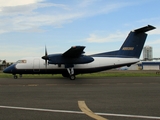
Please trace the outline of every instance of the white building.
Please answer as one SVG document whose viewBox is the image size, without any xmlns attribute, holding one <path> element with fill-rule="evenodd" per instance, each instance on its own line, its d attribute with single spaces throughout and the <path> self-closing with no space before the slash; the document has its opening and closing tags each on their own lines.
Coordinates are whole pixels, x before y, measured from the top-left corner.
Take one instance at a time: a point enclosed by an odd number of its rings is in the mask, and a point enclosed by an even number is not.
<svg viewBox="0 0 160 120">
<path fill-rule="evenodd" d="M 146 60 L 152 60 L 153 58 L 153 50 L 151 46 L 145 46 L 143 49 L 143 59 Z"/>
<path fill-rule="evenodd" d="M 137 63 L 132 65 L 127 69 L 129 70 L 160 70 L 160 61 L 141 61 Z"/>
</svg>

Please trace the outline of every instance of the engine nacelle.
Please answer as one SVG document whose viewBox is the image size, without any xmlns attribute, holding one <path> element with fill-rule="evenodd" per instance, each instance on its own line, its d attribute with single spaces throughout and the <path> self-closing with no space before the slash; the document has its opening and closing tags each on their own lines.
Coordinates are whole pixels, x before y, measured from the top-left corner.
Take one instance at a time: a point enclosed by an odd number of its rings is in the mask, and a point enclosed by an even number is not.
<svg viewBox="0 0 160 120">
<path fill-rule="evenodd" d="M 48 63 L 51 64 L 83 64 L 92 62 L 95 60 L 90 56 L 82 55 L 77 58 L 66 58 L 64 57 L 60 54 L 55 54 L 57 55 L 53 54 L 55 55 L 49 55 L 48 58 L 49 58 Z"/>
</svg>

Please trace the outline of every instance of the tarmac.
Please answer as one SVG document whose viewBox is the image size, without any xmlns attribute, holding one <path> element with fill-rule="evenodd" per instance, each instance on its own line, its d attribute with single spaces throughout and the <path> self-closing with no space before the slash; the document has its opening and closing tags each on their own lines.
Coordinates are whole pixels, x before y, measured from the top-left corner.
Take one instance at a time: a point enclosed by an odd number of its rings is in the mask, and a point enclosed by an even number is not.
<svg viewBox="0 0 160 120">
<path fill-rule="evenodd" d="M 6 120 L 10 119 L 15 120 L 23 120 L 21 119 L 30 120 L 68 120 L 95 120 L 93 119 L 103 120 L 156 120 L 160 119 L 160 77 L 107 77 L 105 78 L 88 79 L 82 78 L 77 78 L 76 80 L 72 81 L 68 79 L 31 79 L 21 78 L 17 79 L 9 78 L 0 78 L 0 120 Z"/>
</svg>

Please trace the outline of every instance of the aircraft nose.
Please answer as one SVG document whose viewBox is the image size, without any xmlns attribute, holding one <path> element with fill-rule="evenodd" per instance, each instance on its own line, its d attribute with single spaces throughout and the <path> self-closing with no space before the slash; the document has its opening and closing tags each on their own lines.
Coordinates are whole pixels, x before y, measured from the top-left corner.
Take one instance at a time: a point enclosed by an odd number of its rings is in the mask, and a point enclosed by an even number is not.
<svg viewBox="0 0 160 120">
<path fill-rule="evenodd" d="M 12 73 L 13 69 L 14 69 L 14 65 L 12 65 L 8 67 L 3 70 L 4 73 Z"/>
<path fill-rule="evenodd" d="M 6 73 L 10 73 L 12 71 L 8 68 L 10 67 L 8 67 L 4 69 L 3 72 Z"/>
</svg>

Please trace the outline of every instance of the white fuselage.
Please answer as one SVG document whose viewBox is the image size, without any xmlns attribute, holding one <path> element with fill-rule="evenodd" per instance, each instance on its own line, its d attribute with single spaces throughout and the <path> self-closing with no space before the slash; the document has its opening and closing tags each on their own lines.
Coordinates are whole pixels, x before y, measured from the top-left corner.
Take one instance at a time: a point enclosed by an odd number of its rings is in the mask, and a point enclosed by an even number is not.
<svg viewBox="0 0 160 120">
<path fill-rule="evenodd" d="M 124 58 L 108 57 L 93 57 L 94 59 L 94 61 L 90 63 L 84 64 L 75 64 L 74 67 L 75 71 L 77 69 L 87 69 L 98 68 L 110 66 L 113 66 L 114 69 L 114 66 L 120 65 L 125 66 L 125 64 L 132 64 L 140 61 L 139 59 L 135 58 Z M 65 69 L 65 65 L 63 65 L 63 64 L 59 66 L 57 65 L 52 64 L 48 64 L 46 68 L 45 61 L 39 57 L 26 57 L 28 58 L 24 58 L 20 60 L 24 61 L 26 62 L 17 62 L 15 66 L 17 70 L 26 69 L 26 70 L 29 69 L 34 69 L 32 70 L 37 69 Z"/>
</svg>

